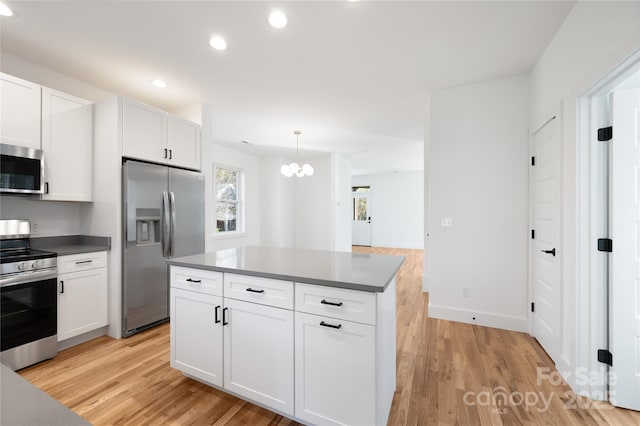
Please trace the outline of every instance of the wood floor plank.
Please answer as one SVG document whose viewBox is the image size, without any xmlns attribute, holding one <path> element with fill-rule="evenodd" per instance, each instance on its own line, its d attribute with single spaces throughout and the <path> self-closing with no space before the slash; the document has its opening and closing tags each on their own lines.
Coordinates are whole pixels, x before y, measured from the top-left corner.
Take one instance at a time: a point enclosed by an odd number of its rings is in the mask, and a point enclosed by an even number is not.
<svg viewBox="0 0 640 426">
<path fill-rule="evenodd" d="M 428 318 L 428 294 L 422 293 L 423 250 L 354 247 L 354 252 L 399 255 L 406 257 L 406 262 L 399 271 L 397 280 L 397 388 L 388 423 L 392 425 L 617 425 L 640 426 L 640 413 L 612 407 L 609 403 L 576 398 L 565 384 L 537 383 L 537 368 L 553 368 L 553 363 L 533 338 L 526 334 Z M 169 325 L 165 324 L 126 339 L 117 340 L 101 337 L 61 352 L 56 358 L 20 371 L 21 375 L 95 425 L 230 425 L 293 426 L 296 422 L 186 377 L 169 366 Z M 551 398 L 549 407 L 545 411 L 541 402 L 530 407 L 515 397 L 515 404 L 500 398 L 502 388 L 507 395 Z"/>
</svg>

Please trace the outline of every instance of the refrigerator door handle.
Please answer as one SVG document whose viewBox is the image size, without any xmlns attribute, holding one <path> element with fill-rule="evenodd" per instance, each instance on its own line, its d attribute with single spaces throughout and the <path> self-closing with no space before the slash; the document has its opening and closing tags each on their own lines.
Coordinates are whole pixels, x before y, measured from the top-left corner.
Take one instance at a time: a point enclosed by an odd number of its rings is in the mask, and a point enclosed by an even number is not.
<svg viewBox="0 0 640 426">
<path fill-rule="evenodd" d="M 169 196 L 167 191 L 163 191 L 162 210 L 162 222 L 163 220 L 162 228 L 163 226 L 161 239 L 162 245 L 162 254 L 164 258 L 169 257 L 169 249 L 171 234 L 171 226 L 169 213 L 170 207 L 169 200 Z"/>
<path fill-rule="evenodd" d="M 176 215 L 176 209 L 175 196 L 174 192 L 170 192 L 170 212 L 171 215 L 170 224 L 171 222 L 170 231 L 169 257 L 174 257 L 175 245 L 175 237 Z"/>
</svg>

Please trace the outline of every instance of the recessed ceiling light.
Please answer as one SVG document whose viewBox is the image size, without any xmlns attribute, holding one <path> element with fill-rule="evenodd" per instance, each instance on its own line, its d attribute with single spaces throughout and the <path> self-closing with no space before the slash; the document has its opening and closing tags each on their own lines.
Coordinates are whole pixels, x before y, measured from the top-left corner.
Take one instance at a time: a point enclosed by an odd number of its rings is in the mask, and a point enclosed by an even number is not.
<svg viewBox="0 0 640 426">
<path fill-rule="evenodd" d="M 168 87 L 166 82 L 164 80 L 160 79 L 155 79 L 151 81 L 152 85 L 158 88 L 166 88 Z"/>
<path fill-rule="evenodd" d="M 13 11 L 7 6 L 3 3 L 0 3 L 0 15 L 10 17 L 14 15 Z"/>
<path fill-rule="evenodd" d="M 286 15 L 282 12 L 278 11 L 273 11 L 269 16 L 269 23 L 275 28 L 284 28 L 287 24 L 287 19 Z"/>
<path fill-rule="evenodd" d="M 225 40 L 221 37 L 219 36 L 215 36 L 211 38 L 209 42 L 211 46 L 212 47 L 217 50 L 226 50 L 227 48 L 227 44 Z"/>
</svg>

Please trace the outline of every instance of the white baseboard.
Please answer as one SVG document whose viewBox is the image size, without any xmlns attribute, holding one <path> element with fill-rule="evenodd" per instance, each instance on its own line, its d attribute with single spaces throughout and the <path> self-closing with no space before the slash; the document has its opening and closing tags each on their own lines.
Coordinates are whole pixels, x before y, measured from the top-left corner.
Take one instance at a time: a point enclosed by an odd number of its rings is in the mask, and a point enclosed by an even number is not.
<svg viewBox="0 0 640 426">
<path fill-rule="evenodd" d="M 528 333 L 529 325 L 527 317 L 522 318 L 489 313 L 481 312 L 435 305 L 429 302 L 428 309 L 428 317 L 472 324 L 508 330 Z"/>
<path fill-rule="evenodd" d="M 377 242 L 372 242 L 372 247 L 390 248 L 411 249 L 418 249 L 423 250 L 425 245 L 421 244 L 409 244 L 401 243 L 385 242 L 381 242 L 375 241 Z"/>
<path fill-rule="evenodd" d="M 96 338 L 106 335 L 107 328 L 106 326 L 100 328 L 62 341 L 58 343 L 58 350 L 61 351 Z"/>
</svg>

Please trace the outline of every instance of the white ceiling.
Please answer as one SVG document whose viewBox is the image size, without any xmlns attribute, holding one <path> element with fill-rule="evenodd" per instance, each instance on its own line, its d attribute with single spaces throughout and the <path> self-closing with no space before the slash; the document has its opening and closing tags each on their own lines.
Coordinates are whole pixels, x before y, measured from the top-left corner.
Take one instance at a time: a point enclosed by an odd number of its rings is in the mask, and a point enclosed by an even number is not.
<svg viewBox="0 0 640 426">
<path fill-rule="evenodd" d="M 428 112 L 428 95 L 432 90 L 529 72 L 575 3 L 559 1 L 444 1 L 317 1 L 248 1 L 6 1 L 17 16 L 0 20 L 2 51 L 117 94 L 124 94 L 171 111 L 178 111 L 198 103 L 209 103 L 214 111 L 214 140 L 263 156 L 296 146 L 292 130 L 301 129 L 300 146 L 304 150 L 344 153 L 353 163 L 355 173 L 422 169 L 423 131 Z M 280 31 L 270 27 L 266 17 L 274 8 L 286 12 L 290 24 Z M 207 40 L 216 33 L 227 39 L 229 50 L 222 52 L 211 50 Z M 157 89 L 149 84 L 154 77 L 166 79 L 169 89 Z"/>
</svg>

